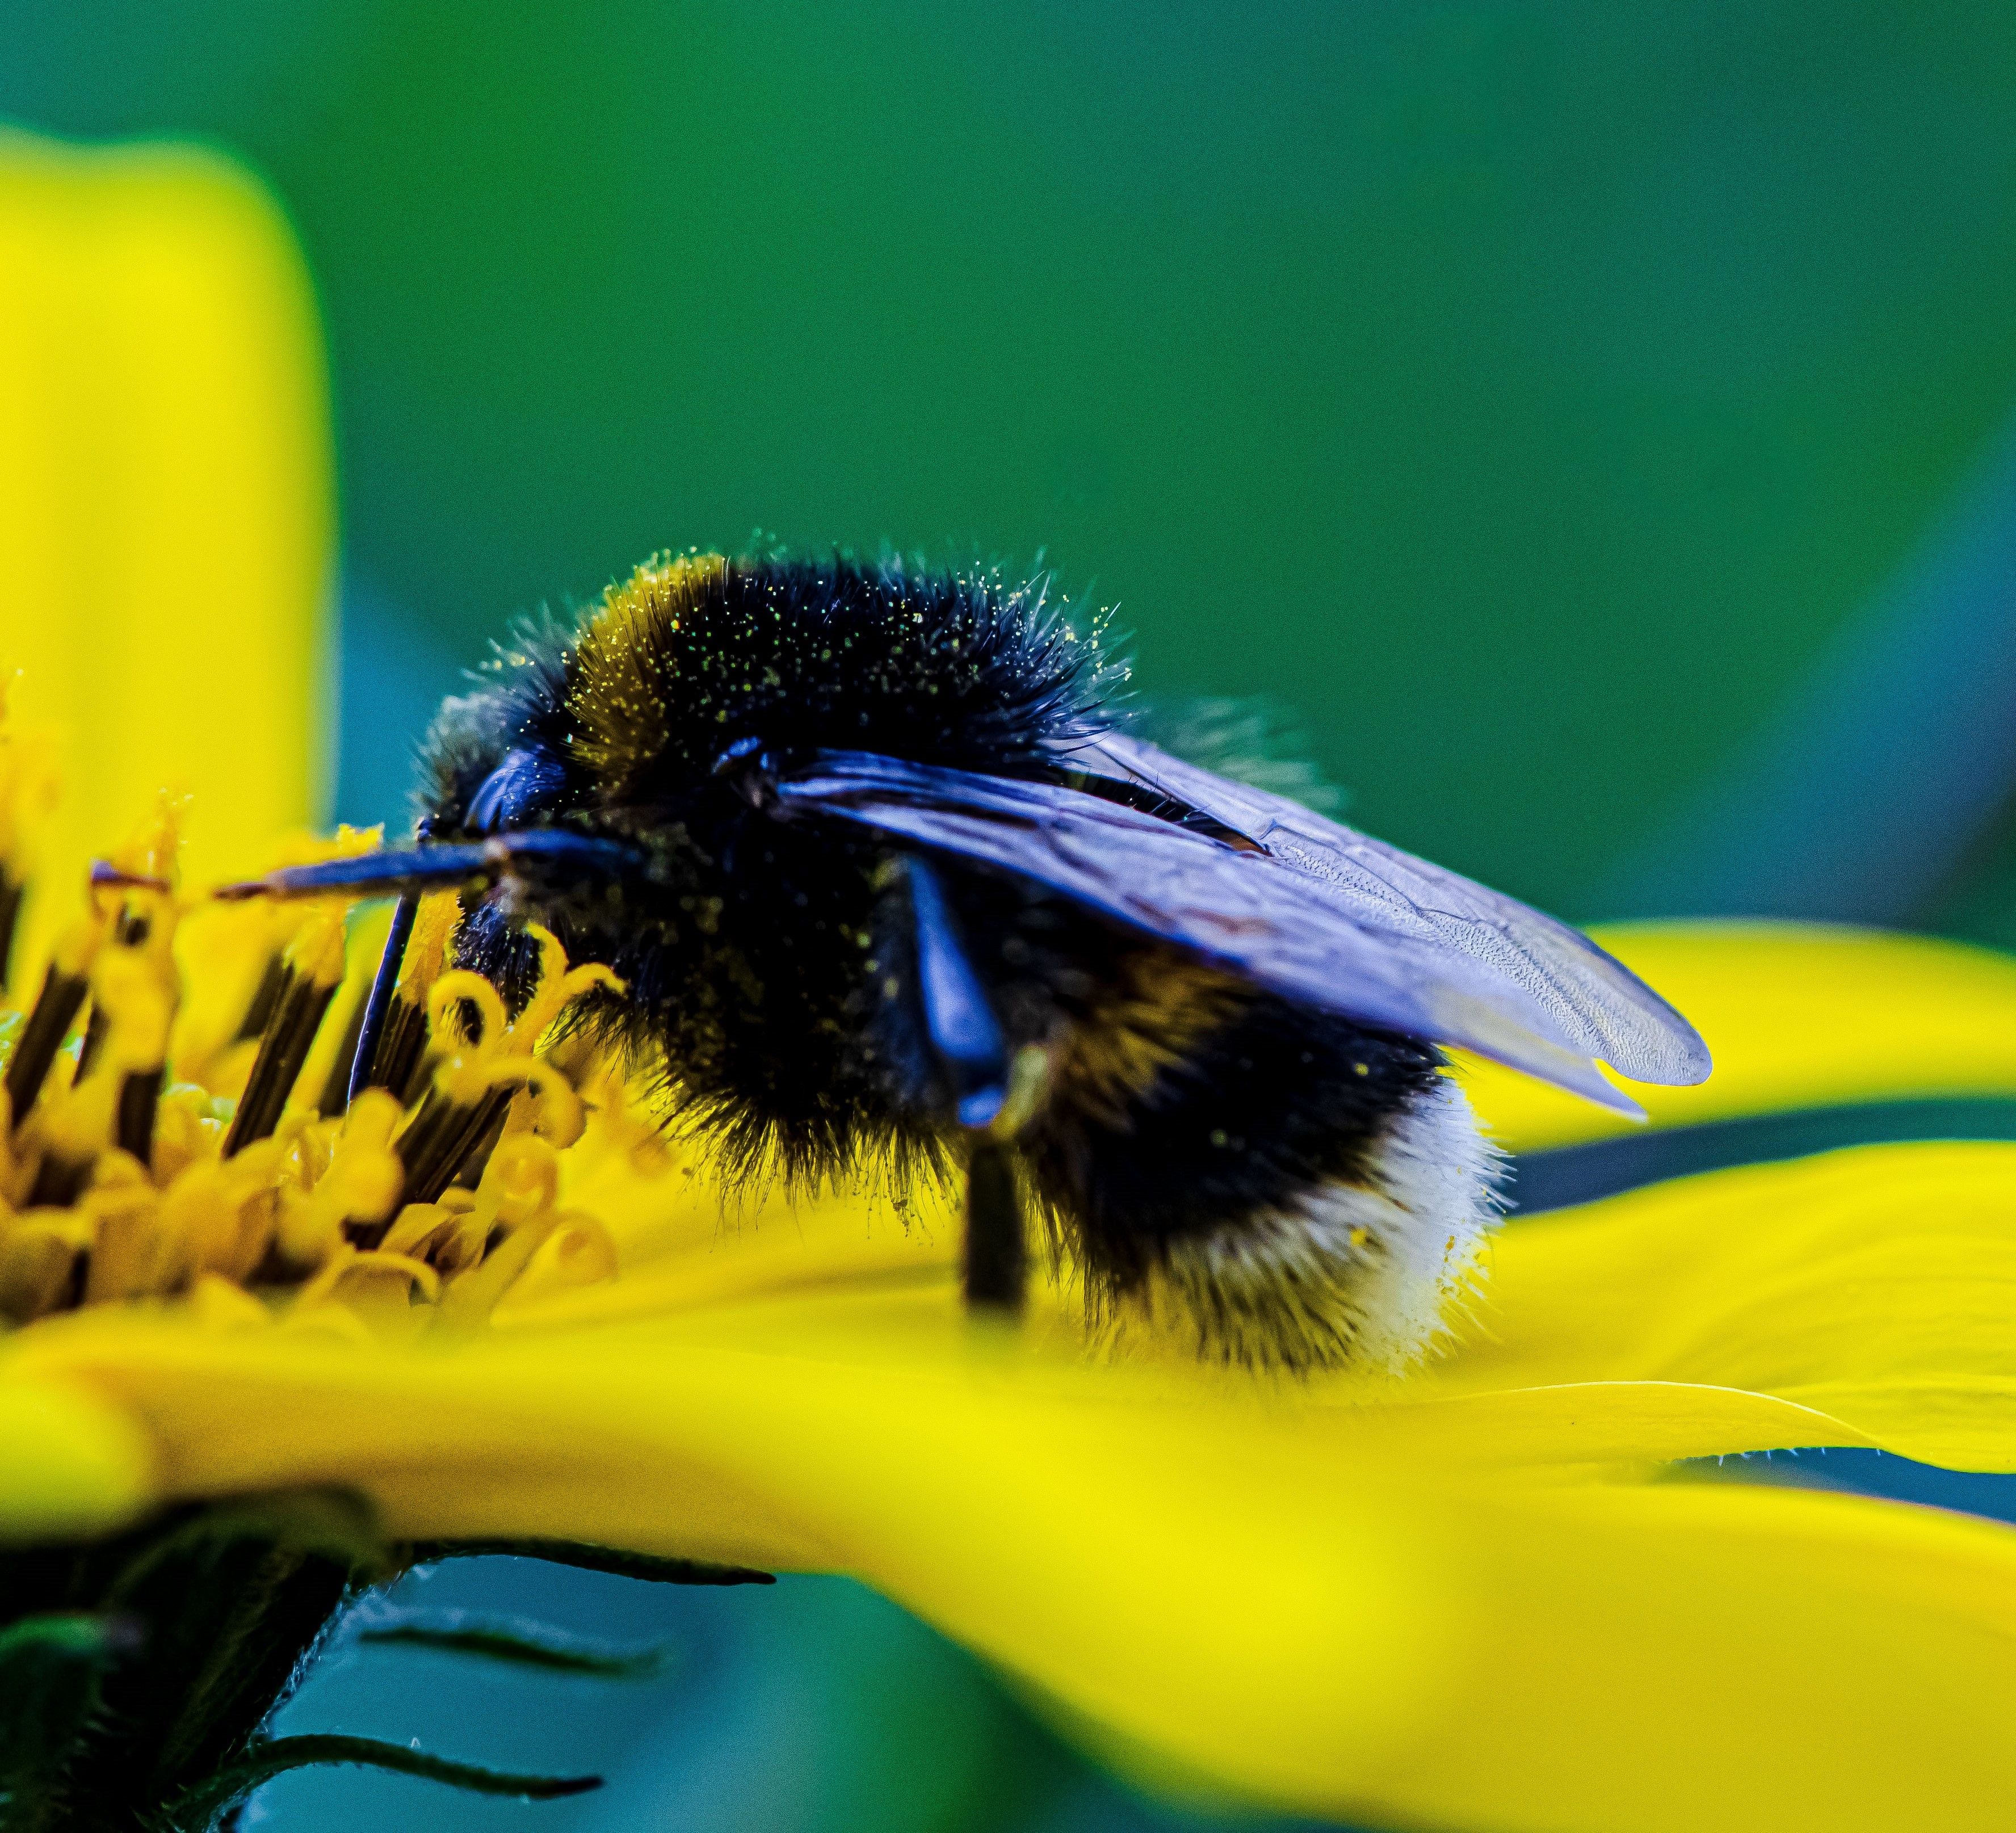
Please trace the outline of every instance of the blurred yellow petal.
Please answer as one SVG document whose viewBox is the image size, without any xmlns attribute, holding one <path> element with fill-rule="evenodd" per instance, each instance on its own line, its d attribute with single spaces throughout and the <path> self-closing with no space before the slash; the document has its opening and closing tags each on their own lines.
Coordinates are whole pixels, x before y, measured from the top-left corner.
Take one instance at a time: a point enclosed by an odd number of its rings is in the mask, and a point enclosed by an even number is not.
<svg viewBox="0 0 2016 1833">
<path fill-rule="evenodd" d="M 146 812 L 162 784 L 194 794 L 189 865 L 199 881 L 260 857 L 274 834 L 308 819 L 317 792 L 315 675 L 333 556 L 333 474 L 319 330 L 309 284 L 286 225 L 261 188 L 215 154 L 167 146 L 84 150 L 12 133 L 0 135 L 0 668 L 23 671 L 16 701 L 23 724 L 52 732 L 64 793 L 41 846 L 43 896 L 22 953 L 31 960 L 74 906 L 77 870 Z"/>
<path fill-rule="evenodd" d="M 1597 939 L 1685 1014 L 1710 1046 L 1715 1066 L 1708 1082 L 1687 1089 L 1628 1084 L 1654 1126 L 1691 1125 L 1775 1111 L 1921 1097 L 2016 1096 L 2016 959 L 1968 945 L 1881 931 L 1776 923 L 1680 923 L 1620 926 L 1593 931 Z M 1473 1100 L 1506 1149 L 1522 1153 L 1632 1132 L 1636 1123 L 1497 1065 L 1466 1058 L 1463 1069 Z"/>
<path fill-rule="evenodd" d="M 1635 1830 L 1985 1828 L 2007 1824 L 2006 1704 L 2016 1672 L 2016 1534 L 2006 1528 L 1861 1499 L 1760 1489 L 1668 1485 L 1475 1496 L 1440 1550 L 1453 1565 L 1441 1579 L 1471 1634 L 1368 1797 L 1365 1818 L 1478 1830 Z M 1330 1680 L 1334 1711 L 1363 1696 Z"/>
<path fill-rule="evenodd" d="M 1639 1455 L 1677 1456 L 1785 1445 L 1869 1443 L 1957 1468 L 2016 1471 L 2016 1145 L 1973 1143 L 1869 1147 L 1674 1181 L 1510 1226 L 1499 1238 L 1477 1325 L 1462 1349 L 1415 1392 L 1485 1395 L 1501 1416 L 1557 1417 L 1572 1431 L 1579 1413 L 1594 1444 L 1628 1442 L 1636 1414 L 1647 1431 Z M 1672 1384 L 1769 1397 L 1788 1410 L 1777 1422 L 1730 1399 L 1685 1400 Z"/>
<path fill-rule="evenodd" d="M 0 1538 L 13 1541 L 93 1533 L 125 1524 L 158 1493 L 149 1440 L 129 1414 L 74 1386 L 11 1379 L 0 1385 Z"/>
<path fill-rule="evenodd" d="M 1445 1482 L 1385 1453 L 1312 1443 L 1297 1413 L 1162 1396 L 1056 1367 L 1030 1381 L 1014 1351 L 965 1335 L 950 1352 L 750 1352 L 627 1331 L 524 1338 L 445 1357 L 79 1316 L 18 1341 L 8 1378 L 74 1381 L 134 1410 L 174 1493 L 334 1482 L 366 1490 L 396 1532 L 419 1536 L 563 1534 L 663 1553 L 852 1572 L 1055 1695 L 1067 1709 L 1245 1793 L 1312 1812 L 1453 1826 L 1572 1830 L 2000 1824 L 2000 1722 L 2016 1672 L 2016 1534 L 1933 1513 L 1825 1496 L 1669 1487 L 1565 1488 Z"/>
</svg>

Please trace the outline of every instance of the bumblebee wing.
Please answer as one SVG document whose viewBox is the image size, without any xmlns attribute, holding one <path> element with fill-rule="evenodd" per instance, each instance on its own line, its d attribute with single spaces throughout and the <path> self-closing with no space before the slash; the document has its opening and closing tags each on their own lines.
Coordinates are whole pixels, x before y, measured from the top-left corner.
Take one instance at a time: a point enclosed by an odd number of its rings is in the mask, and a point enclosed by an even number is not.
<svg viewBox="0 0 2016 1833">
<path fill-rule="evenodd" d="M 1327 888 L 1338 906 L 1372 929 L 1427 936 L 1517 989 L 1530 1003 L 1549 1014 L 1557 1033 L 1577 1052 L 1601 1059 L 1631 1079 L 1658 1084 L 1693 1084 L 1706 1079 L 1712 1065 L 1706 1044 L 1684 1017 L 1643 981 L 1578 931 L 1499 892 L 1316 814 L 1286 798 L 1232 782 L 1123 733 L 1109 733 L 1070 754 L 1071 765 L 1147 788 L 1226 823 Z"/>
<path fill-rule="evenodd" d="M 829 753 L 777 787 L 784 809 L 837 818 L 1039 881 L 1118 921 L 1179 944 L 1283 996 L 1374 1025 L 1474 1050 L 1627 1112 L 1638 1110 L 1597 1072 L 1591 1057 L 1607 1053 L 1606 1042 L 1580 1006 L 1507 940 L 1493 949 L 1451 938 L 1449 885 L 1493 902 L 1547 934 L 1554 930 L 1611 971 L 1691 1039 L 1684 1021 L 1572 931 L 1419 861 L 1407 861 L 1413 876 L 1378 894 L 1257 835 L 1258 848 L 1216 836 L 1210 826 L 1237 828 L 1258 811 L 1220 798 L 1201 828 L 1058 783 L 995 777 L 859 753 Z M 1070 762 L 1195 808 L 1196 797 L 1078 752 Z"/>
</svg>

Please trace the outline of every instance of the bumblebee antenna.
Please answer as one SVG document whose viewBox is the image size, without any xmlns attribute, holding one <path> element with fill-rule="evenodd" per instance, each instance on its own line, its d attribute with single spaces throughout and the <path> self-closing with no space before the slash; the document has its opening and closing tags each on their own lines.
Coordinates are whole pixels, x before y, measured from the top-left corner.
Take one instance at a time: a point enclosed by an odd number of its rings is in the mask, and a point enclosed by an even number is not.
<svg viewBox="0 0 2016 1833">
<path fill-rule="evenodd" d="M 370 1086 L 375 1061 L 422 895 L 427 891 L 493 883 L 516 875 L 527 864 L 539 863 L 586 877 L 612 876 L 642 862 L 643 855 L 622 843 L 548 828 L 499 834 L 475 843 L 433 843 L 423 826 L 416 845 L 280 869 L 258 878 L 220 886 L 211 895 L 221 900 L 398 894 L 391 930 L 363 1012 L 346 1089 L 347 1104 Z M 94 866 L 94 884 L 139 883 L 103 866 Z"/>
<path fill-rule="evenodd" d="M 956 1117 L 968 1143 L 968 1171 L 963 1251 L 963 1286 L 967 1305 L 1019 1314 L 1024 1300 L 1028 1259 L 1025 1233 L 1012 1148 L 1013 1136 L 1038 1104 L 1046 1062 L 1041 1050 L 1027 1050 L 1010 1057 L 1001 1028 L 962 944 L 938 875 L 928 862 L 913 855 L 906 862 L 915 931 L 918 986 L 931 1046 L 953 1089 Z"/>
<path fill-rule="evenodd" d="M 517 874 L 525 865 L 539 863 L 589 876 L 610 877 L 644 863 L 644 855 L 624 843 L 549 827 L 500 833 L 477 842 L 422 843 L 409 848 L 357 855 L 275 870 L 261 877 L 221 885 L 211 895 L 221 900 L 340 895 L 370 897 L 488 884 Z"/>
</svg>

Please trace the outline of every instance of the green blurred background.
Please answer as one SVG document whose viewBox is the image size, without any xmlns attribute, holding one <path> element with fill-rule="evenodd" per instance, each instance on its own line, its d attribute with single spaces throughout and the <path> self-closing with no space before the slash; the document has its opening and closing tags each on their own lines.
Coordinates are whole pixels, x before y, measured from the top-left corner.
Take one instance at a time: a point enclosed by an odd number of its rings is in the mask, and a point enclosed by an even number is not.
<svg viewBox="0 0 2016 1833">
<path fill-rule="evenodd" d="M 351 639 L 344 812 L 392 804 L 411 719 L 513 611 L 586 594 L 654 546 L 783 539 L 1047 560 L 1136 631 L 1147 691 L 1269 694 L 1289 706 L 1365 825 L 1574 915 L 1746 901 L 1715 870 L 1645 853 L 1722 790 L 1745 810 L 1741 766 L 1819 661 L 1889 591 L 1991 451 L 2016 395 L 2016 13 L 2001 5 L 1303 5 L 707 6 L 616 0 L 582 10 L 408 0 L 12 0 L 0 30 L 0 111 L 59 132 L 209 135 L 263 171 L 294 216 L 322 290 L 340 441 Z M 1892 914 L 1922 916 L 1959 854 Z"/>
<path fill-rule="evenodd" d="M 0 20 L 0 113 L 63 135 L 206 136 L 262 171 L 293 216 L 318 283 L 329 345 L 344 503 L 343 697 L 333 812 L 362 820 L 398 812 L 407 749 L 431 705 L 512 613 L 587 596 L 652 548 L 781 539 L 1049 564 L 1134 632 L 1145 693 L 1265 695 L 1298 724 L 1359 823 L 1573 916 L 1722 910 L 1854 917 L 2016 940 L 2016 9 L 2003 5 L 1197 4 L 498 6 L 463 0 L 11 0 Z M 411 1663 L 367 1703 L 380 1731 L 423 1704 L 431 1747 L 481 1756 L 479 1721 L 602 1739 L 631 1806 L 472 1806 L 468 1826 L 1125 1827 L 1169 1821 L 1075 1761 L 974 1666 L 863 1594 L 833 1584 L 643 1604 L 619 1583 L 495 1570 L 440 1580 L 558 1613 L 653 1623 L 713 1654 L 623 1707 L 486 1693 L 464 1737 L 441 1676 Z M 272 1825 L 446 1826 L 450 1810 L 420 1785 L 309 1777 L 268 1792 Z M 365 1711 L 333 1669 L 326 1712 Z"/>
</svg>

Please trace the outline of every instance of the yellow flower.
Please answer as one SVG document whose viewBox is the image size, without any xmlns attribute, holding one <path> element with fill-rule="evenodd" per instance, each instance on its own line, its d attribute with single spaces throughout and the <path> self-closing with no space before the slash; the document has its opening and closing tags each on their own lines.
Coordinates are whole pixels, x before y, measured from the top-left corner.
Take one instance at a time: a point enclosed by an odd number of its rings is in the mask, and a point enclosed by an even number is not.
<svg viewBox="0 0 2016 1833">
<path fill-rule="evenodd" d="M 152 1500 L 336 1484 L 369 1493 L 402 1537 L 552 1536 L 720 1561 L 856 1572 L 1032 1680 L 1089 1725 L 1262 1798 L 1325 1811 L 1489 1827 L 1780 1824 L 1795 1810 L 1843 1825 L 1893 1824 L 1909 1804 L 1944 1825 L 1985 1824 L 2000 1807 L 1990 1752 L 2011 1666 L 2016 1550 L 2007 1530 L 1852 1497 L 1643 1483 L 1618 1472 L 1643 1460 L 1775 1446 L 1871 1443 L 1976 1468 L 2015 1466 L 2010 1309 L 2016 1280 L 2016 1148 L 1990 1145 L 1882 1147 L 1690 1180 L 1509 1228 L 1499 1244 L 1481 1332 L 1431 1377 L 1369 1395 L 1337 1381 L 1283 1393 L 1202 1369 L 1088 1363 L 1055 1295 L 1020 1340 L 973 1331 L 958 1315 L 948 1212 L 876 1216 L 844 1199 L 722 1223 L 714 1203 L 612 1098 L 560 1158 L 564 1190 L 614 1255 L 511 1295 L 480 1335 L 448 1327 L 453 1294 L 484 1265 L 447 1274 L 441 1301 L 403 1264 L 396 1309 L 365 1280 L 341 1331 L 302 1327 L 333 1295 L 303 1287 L 274 1311 L 209 1285 L 178 1313 L 91 1308 L 19 1332 L 0 1392 L 41 1472 L 9 1500 L 110 1521 Z M 1768 937 L 1783 995 L 1825 1000 L 1829 951 Z M 1943 1021 L 1895 1012 L 1874 1047 L 1901 1066 Z M 2007 989 L 2007 965 L 1975 956 L 1977 998 Z M 1740 1075 L 1752 1041 L 1738 1029 L 1710 1039 Z"/>
<path fill-rule="evenodd" d="M 29 913 L 28 953 L 37 957 L 74 911 L 76 874 L 167 785 L 197 798 L 189 838 L 191 867 L 210 877 L 309 815 L 323 754 L 315 674 L 333 556 L 333 477 L 319 333 L 306 274 L 270 199 L 239 171 L 209 153 L 172 146 L 88 151 L 0 131 L 0 671 L 21 671 L 16 707 L 68 786 L 62 805 L 41 835 L 42 909 Z M 245 752 L 221 742 L 227 724 Z"/>
<path fill-rule="evenodd" d="M 553 1044 L 547 1026 L 579 984 L 550 953 L 535 1004 L 513 1025 L 484 985 L 445 969 L 443 906 L 422 926 L 402 991 L 408 1035 L 434 1041 L 407 1103 L 323 1100 L 372 950 L 329 909 L 204 906 L 140 885 L 45 920 L 52 993 L 85 1028 L 81 1064 L 30 1020 L 14 1030 L 6 1079 L 20 1122 L 0 1173 L 0 1306 L 20 1321 L 0 1352 L 0 1522 L 17 1540 L 112 1531 L 174 1502 L 332 1487 L 366 1496 L 394 1540 L 544 1538 L 710 1561 L 856 1574 L 1024 1679 L 1082 1735 L 1146 1772 L 1312 1812 L 1447 1828 L 1584 1829 L 2001 1825 L 2005 1703 L 2016 1676 L 2016 1534 L 1992 1525 L 1849 1496 L 1669 1481 L 1669 1460 L 1770 1448 L 1870 1444 L 1971 1469 L 2016 1469 L 2016 1147 L 1882 1147 L 1684 1179 L 1507 1228 L 1463 1341 L 1419 1377 L 1276 1384 L 1172 1359 L 1091 1354 L 1070 1292 L 1046 1289 L 1018 1331 L 961 1316 L 953 1209 L 941 1198 L 898 1212 L 855 1193 L 728 1207 L 603 1067 Z M 1700 1023 L 1719 1067 L 1703 1090 L 1650 1093 L 1654 1125 L 1879 1097 L 2016 1089 L 2016 966 L 1974 949 L 1820 931 L 1671 927 L 1606 938 Z M 220 718 L 209 698 L 169 691 L 148 702 L 150 740 L 196 783 L 297 786 L 305 779 L 306 670 L 245 664 Z M 1514 1151 L 1604 1136 L 1615 1120 L 1476 1064 L 1472 1095 Z M 23 741 L 0 754 L 0 877 L 12 874 L 42 800 L 45 754 Z M 144 635 L 142 599 L 114 596 L 59 660 L 116 668 Z M 153 784 L 74 778 L 68 819 L 99 837 L 146 812 Z M 149 817 L 118 864 L 137 879 L 169 876 L 174 812 Z M 305 654 L 313 596 L 275 598 L 260 654 Z M 283 481 L 243 481 L 243 524 L 302 515 Z M 105 545 L 48 527 L 45 571 Z M 144 1140 L 135 1108 L 171 1071 Z"/>
</svg>

